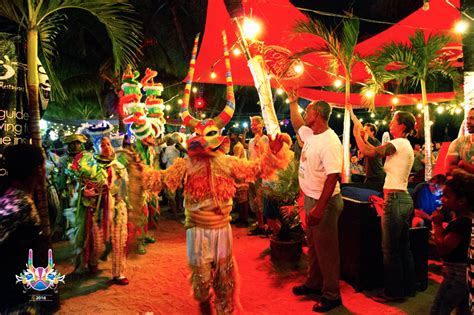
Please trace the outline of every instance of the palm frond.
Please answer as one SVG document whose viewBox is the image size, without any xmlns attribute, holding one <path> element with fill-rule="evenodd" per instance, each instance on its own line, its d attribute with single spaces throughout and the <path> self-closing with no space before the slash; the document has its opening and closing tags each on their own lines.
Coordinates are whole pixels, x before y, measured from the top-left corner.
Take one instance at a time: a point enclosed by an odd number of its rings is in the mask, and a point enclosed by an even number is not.
<svg viewBox="0 0 474 315">
<path fill-rule="evenodd" d="M 359 32 L 359 26 L 360 24 L 358 18 L 351 18 L 349 19 L 344 19 L 340 42 L 341 42 L 340 47 L 344 56 L 343 61 L 348 71 L 352 67 L 355 58 L 354 54 L 354 50 L 357 43 Z"/>
<path fill-rule="evenodd" d="M 103 24 L 112 43 L 112 51 L 114 58 L 116 70 L 120 70 L 125 68 L 127 64 L 135 64 L 141 54 L 139 49 L 142 38 L 141 24 L 137 19 L 133 5 L 127 0 L 99 0 L 93 1 L 71 0 L 64 0 L 60 1 L 51 1 L 46 5 L 42 7 L 38 15 L 38 25 L 59 11 L 67 9 L 74 9 L 85 10 L 96 18 Z"/>
<path fill-rule="evenodd" d="M 4 0 L 0 0 L 0 15 L 17 24 L 22 28 L 27 29 L 26 23 L 27 19 L 26 10 L 18 1 Z"/>
</svg>

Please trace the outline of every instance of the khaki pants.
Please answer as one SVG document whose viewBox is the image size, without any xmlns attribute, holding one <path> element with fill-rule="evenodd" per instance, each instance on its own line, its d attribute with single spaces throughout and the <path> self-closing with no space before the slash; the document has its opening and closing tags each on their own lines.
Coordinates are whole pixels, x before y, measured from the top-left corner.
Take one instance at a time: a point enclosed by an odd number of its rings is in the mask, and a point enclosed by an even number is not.
<svg viewBox="0 0 474 315">
<path fill-rule="evenodd" d="M 340 259 L 338 233 L 338 220 L 343 208 L 343 203 L 340 193 L 329 199 L 327 206 L 324 210 L 323 218 L 318 225 L 312 226 L 307 225 L 306 232 L 308 243 L 308 255 L 309 263 L 307 279 L 305 285 L 308 287 L 322 289 L 323 297 L 330 300 L 335 300 L 340 298 L 340 289 L 339 285 L 340 273 Z M 318 200 L 305 196 L 304 203 L 304 208 L 308 217 L 309 212 L 317 204 Z"/>
</svg>

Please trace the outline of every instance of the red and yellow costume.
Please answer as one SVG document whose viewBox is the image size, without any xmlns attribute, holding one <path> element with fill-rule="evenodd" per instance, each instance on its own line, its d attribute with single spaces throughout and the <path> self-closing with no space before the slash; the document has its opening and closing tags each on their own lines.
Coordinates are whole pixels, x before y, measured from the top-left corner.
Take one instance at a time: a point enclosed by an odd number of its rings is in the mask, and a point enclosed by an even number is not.
<svg viewBox="0 0 474 315">
<path fill-rule="evenodd" d="M 185 229 L 186 227 L 188 261 L 192 274 L 191 279 L 194 296 L 200 303 L 201 307 L 209 307 L 212 286 L 216 297 L 215 305 L 218 314 L 229 314 L 239 309 L 236 279 L 237 268 L 232 253 L 232 231 L 229 223 L 231 219 L 232 200 L 236 191 L 235 182 L 238 179 L 249 182 L 255 181 L 257 177 L 270 178 L 278 169 L 285 168 L 292 157 L 288 144 L 284 143 L 281 134 L 276 141 L 271 141 L 269 146 L 263 147 L 255 162 L 226 155 L 230 144 L 228 138 L 220 135 L 220 131 L 230 120 L 234 111 L 234 95 L 225 33 L 223 33 L 225 59 L 227 70 L 227 102 L 225 108 L 216 118 L 199 121 L 192 117 L 188 110 L 190 91 L 193 74 L 198 38 L 196 39 L 187 80 L 181 114 L 184 123 L 195 131 L 196 135 L 187 141 L 188 158 L 177 158 L 169 168 L 161 172 L 161 179 L 167 189 L 174 191 L 184 183 Z"/>
</svg>

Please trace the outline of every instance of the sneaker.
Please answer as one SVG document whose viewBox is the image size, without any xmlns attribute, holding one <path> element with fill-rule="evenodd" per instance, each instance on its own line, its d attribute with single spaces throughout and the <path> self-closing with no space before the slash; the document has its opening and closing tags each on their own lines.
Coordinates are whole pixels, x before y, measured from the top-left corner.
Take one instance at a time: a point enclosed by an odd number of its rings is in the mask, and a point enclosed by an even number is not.
<svg viewBox="0 0 474 315">
<path fill-rule="evenodd" d="M 310 288 L 303 284 L 303 285 L 298 286 L 294 286 L 292 290 L 293 294 L 298 296 L 315 294 L 316 295 L 320 295 L 322 294 L 322 290 L 317 288 Z"/>
<path fill-rule="evenodd" d="M 113 282 L 118 285 L 127 285 L 129 284 L 129 280 L 125 277 L 123 276 L 119 277 L 115 277 L 113 278 Z"/>
<path fill-rule="evenodd" d="M 156 241 L 154 237 L 152 236 L 146 236 L 145 239 L 145 243 L 155 243 Z"/>
<path fill-rule="evenodd" d="M 341 298 L 334 300 L 330 300 L 323 297 L 322 297 L 320 301 L 314 304 L 313 309 L 314 312 L 323 313 L 325 313 L 337 307 L 342 305 L 342 301 Z"/>
</svg>

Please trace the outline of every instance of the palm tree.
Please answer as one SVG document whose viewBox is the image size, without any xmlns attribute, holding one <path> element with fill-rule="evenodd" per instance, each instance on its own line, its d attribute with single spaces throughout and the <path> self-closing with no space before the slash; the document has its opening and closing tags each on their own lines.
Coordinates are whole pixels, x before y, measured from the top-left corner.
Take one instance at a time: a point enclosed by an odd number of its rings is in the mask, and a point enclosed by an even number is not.
<svg viewBox="0 0 474 315">
<path fill-rule="evenodd" d="M 405 81 L 409 86 L 421 88 L 424 119 L 425 151 L 425 180 L 429 180 L 432 176 L 431 149 L 431 129 L 430 116 L 427 98 L 427 90 L 426 85 L 428 80 L 434 79 L 439 75 L 450 78 L 454 82 L 456 87 L 459 82 L 460 77 L 458 72 L 439 51 L 452 40 L 449 37 L 441 34 L 432 34 L 426 37 L 423 31 L 416 31 L 414 35 L 409 37 L 410 43 L 396 43 L 392 42 L 385 45 L 377 52 L 372 65 L 383 83 L 393 80 L 401 81 Z M 390 70 L 386 67 L 389 66 Z"/>
<path fill-rule="evenodd" d="M 141 41 L 141 33 L 138 22 L 133 19 L 133 7 L 128 0 L 98 0 L 94 1 L 68 0 L 47 1 L 43 0 L 26 0 L 20 1 L 0 0 L 0 15 L 16 24 L 26 33 L 27 55 L 27 83 L 31 134 L 33 145 L 41 147 L 40 120 L 38 97 L 38 75 L 37 71 L 39 52 L 43 58 L 44 64 L 53 87 L 53 95 L 65 99 L 66 95 L 55 75 L 52 66 L 51 60 L 55 53 L 55 38 L 62 29 L 64 19 L 70 14 L 77 10 L 85 11 L 100 21 L 104 26 L 112 44 L 112 53 L 115 63 L 115 68 L 118 72 L 129 63 L 133 63 L 138 56 L 137 49 Z M 48 217 L 45 184 L 38 189 L 38 208 L 42 221 L 42 227 L 45 234 L 49 235 L 50 230 Z"/>
<path fill-rule="evenodd" d="M 474 51 L 474 33 L 470 30 L 463 35 L 462 40 L 462 45 L 464 64 L 464 72 L 463 77 L 464 85 L 464 114 L 466 119 L 470 107 L 474 98 L 474 59 L 473 55 Z M 461 16 L 463 20 L 467 23 L 472 24 L 472 19 L 468 18 L 467 12 L 473 12 L 474 6 L 474 0 L 461 0 L 461 12 L 465 13 Z M 467 132 L 465 124 L 461 124 L 464 130 L 462 131 Z"/>
<path fill-rule="evenodd" d="M 345 79 L 345 106 L 343 135 L 344 157 L 344 164 L 342 178 L 342 182 L 347 183 L 350 179 L 350 103 L 349 105 L 351 76 L 353 67 L 360 58 L 354 51 L 357 41 L 359 33 L 359 19 L 350 17 L 342 21 L 342 28 L 329 28 L 316 19 L 309 17 L 307 21 L 298 21 L 292 30 L 298 34 L 311 34 L 320 37 L 324 42 L 313 47 L 307 48 L 300 52 L 296 53 L 294 57 L 298 58 L 311 53 L 321 54 L 330 56 L 329 63 L 329 71 L 337 74 L 339 67 L 342 67 Z"/>
</svg>

